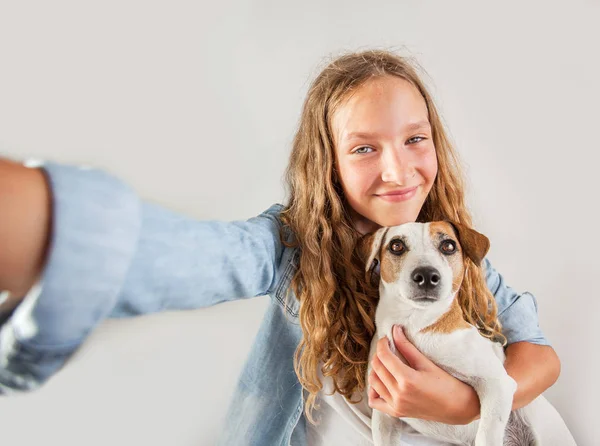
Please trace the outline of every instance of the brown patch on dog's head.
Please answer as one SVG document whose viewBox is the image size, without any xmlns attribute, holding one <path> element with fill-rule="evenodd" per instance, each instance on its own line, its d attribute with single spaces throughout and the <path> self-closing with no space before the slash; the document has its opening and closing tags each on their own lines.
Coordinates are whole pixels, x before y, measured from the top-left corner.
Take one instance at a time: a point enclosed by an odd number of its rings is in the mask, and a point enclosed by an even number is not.
<svg viewBox="0 0 600 446">
<path fill-rule="evenodd" d="M 447 222 L 454 228 L 464 253 L 472 260 L 475 265 L 480 265 L 483 259 L 489 250 L 490 246 L 489 238 L 471 228 L 461 224 L 453 222 Z"/>
<path fill-rule="evenodd" d="M 457 242 L 458 246 L 457 247 L 459 251 L 464 251 L 462 244 L 457 236 L 456 237 L 455 231 L 450 223 L 446 221 L 438 221 L 436 222 L 431 222 L 429 226 L 429 232 L 431 239 L 437 242 L 440 239 L 441 235 L 445 238 L 451 239 Z M 453 277 L 452 291 L 453 293 L 457 292 L 461 285 L 464 277 L 464 263 L 462 255 L 453 255 L 446 257 L 450 265 L 452 271 Z"/>
<path fill-rule="evenodd" d="M 465 266 L 464 262 L 467 257 L 475 264 L 479 265 L 489 250 L 490 244 L 489 239 L 482 234 L 464 225 L 449 221 L 441 221 L 439 222 L 432 222 L 430 226 L 430 233 L 433 239 L 439 237 L 439 233 L 447 234 L 448 238 L 455 239 L 458 243 L 458 247 L 465 255 L 458 256 L 456 255 L 447 257 L 453 273 L 453 281 L 452 292 L 457 294 L 463 280 L 465 271 Z M 450 307 L 446 313 L 433 324 L 423 329 L 422 332 L 450 333 L 454 331 L 471 327 L 471 325 L 465 321 L 463 311 L 457 299 L 454 299 Z"/>
<path fill-rule="evenodd" d="M 447 257 L 453 273 L 453 282 L 452 291 L 457 292 L 463 281 L 465 269 L 464 260 L 467 257 L 477 265 L 479 265 L 488 251 L 490 244 L 489 239 L 482 234 L 464 225 L 450 221 L 439 221 L 430 223 L 429 229 L 432 240 L 438 240 L 442 237 L 452 239 L 458 243 L 458 249 L 463 252 L 461 256 L 453 255 Z"/>
<path fill-rule="evenodd" d="M 395 282 L 399 280 L 399 276 L 403 266 L 407 258 L 406 256 L 397 256 L 393 254 L 387 250 L 388 245 L 391 246 L 395 242 L 394 239 L 393 235 L 388 243 L 384 248 L 386 252 L 383 252 L 382 256 L 381 265 L 381 278 L 387 283 L 391 283 Z"/>
<path fill-rule="evenodd" d="M 366 258 L 365 266 L 368 281 L 372 279 L 378 282 L 381 277 L 386 283 L 392 283 L 398 278 L 404 258 L 395 256 L 388 251 L 388 245 L 394 242 L 394 236 L 388 238 L 392 239 L 384 244 L 386 238 L 389 234 L 389 230 L 393 231 L 396 227 L 383 227 L 372 233 L 366 235 L 361 238 L 358 245 L 360 250 Z M 374 273 L 375 268 L 379 263 L 379 274 Z"/>
</svg>

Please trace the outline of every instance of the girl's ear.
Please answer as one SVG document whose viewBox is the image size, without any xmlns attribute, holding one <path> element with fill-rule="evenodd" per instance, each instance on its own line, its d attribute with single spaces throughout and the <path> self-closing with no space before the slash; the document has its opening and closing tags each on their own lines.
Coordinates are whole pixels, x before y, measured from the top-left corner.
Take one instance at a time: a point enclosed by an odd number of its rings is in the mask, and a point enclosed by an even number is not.
<svg viewBox="0 0 600 446">
<path fill-rule="evenodd" d="M 490 244 L 489 239 L 482 234 L 464 225 L 450 221 L 449 222 L 454 228 L 462 248 L 464 252 L 476 265 L 480 265 L 483 259 L 489 250 Z"/>
<path fill-rule="evenodd" d="M 359 239 L 358 246 L 360 257 L 365 260 L 365 277 L 368 282 L 373 282 L 373 274 L 375 271 L 377 278 L 379 275 L 379 268 L 377 268 L 381 260 L 380 258 L 381 244 L 389 228 L 383 227 L 374 232 L 365 235 Z"/>
</svg>

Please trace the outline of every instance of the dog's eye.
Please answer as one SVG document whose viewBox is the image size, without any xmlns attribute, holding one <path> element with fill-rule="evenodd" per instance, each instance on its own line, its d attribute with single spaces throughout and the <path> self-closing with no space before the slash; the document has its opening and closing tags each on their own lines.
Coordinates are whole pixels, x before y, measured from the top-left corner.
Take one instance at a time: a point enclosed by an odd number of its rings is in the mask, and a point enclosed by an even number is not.
<svg viewBox="0 0 600 446">
<path fill-rule="evenodd" d="M 406 248 L 404 244 L 401 240 L 394 240 L 390 242 L 389 248 L 392 253 L 397 254 L 402 254 L 406 249 Z"/>
<path fill-rule="evenodd" d="M 455 252 L 456 250 L 456 245 L 454 241 L 450 240 L 446 240 L 441 244 L 440 248 L 443 253 L 447 254 L 451 254 Z"/>
</svg>

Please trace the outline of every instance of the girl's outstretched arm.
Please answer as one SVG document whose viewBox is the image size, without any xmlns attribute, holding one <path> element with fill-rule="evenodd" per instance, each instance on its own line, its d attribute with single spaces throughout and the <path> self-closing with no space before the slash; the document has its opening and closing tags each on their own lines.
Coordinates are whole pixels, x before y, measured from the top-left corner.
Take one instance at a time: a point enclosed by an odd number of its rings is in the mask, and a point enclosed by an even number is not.
<svg viewBox="0 0 600 446">
<path fill-rule="evenodd" d="M 10 211 L 11 226 L 0 224 L 3 233 L 0 248 L 2 285 L 16 296 L 26 294 L 9 318 L 6 313 L 0 314 L 0 394 L 36 389 L 59 369 L 99 323 L 107 317 L 120 317 L 166 310 L 201 308 L 224 301 L 267 294 L 274 290 L 283 273 L 283 245 L 280 240 L 280 205 L 274 205 L 259 215 L 244 221 L 199 221 L 144 200 L 126 183 L 102 170 L 44 162 L 39 170 L 27 170 L 6 161 L 0 189 L 3 195 L 0 212 Z M 11 298 L 10 305 L 19 300 Z"/>
</svg>

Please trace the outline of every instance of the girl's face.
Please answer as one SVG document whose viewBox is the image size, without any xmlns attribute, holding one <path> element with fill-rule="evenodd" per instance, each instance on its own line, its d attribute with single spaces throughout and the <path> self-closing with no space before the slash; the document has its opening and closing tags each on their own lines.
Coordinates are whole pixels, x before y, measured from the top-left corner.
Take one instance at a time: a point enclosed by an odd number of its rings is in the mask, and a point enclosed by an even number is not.
<svg viewBox="0 0 600 446">
<path fill-rule="evenodd" d="M 363 233 L 371 232 L 382 226 L 392 226 L 415 221 L 434 182 L 437 172 L 437 159 L 425 101 L 417 89 L 406 80 L 393 76 L 385 76 L 368 81 L 355 92 L 332 116 L 332 127 L 335 148 L 336 168 L 345 197 L 351 207 L 356 229 Z"/>
</svg>

